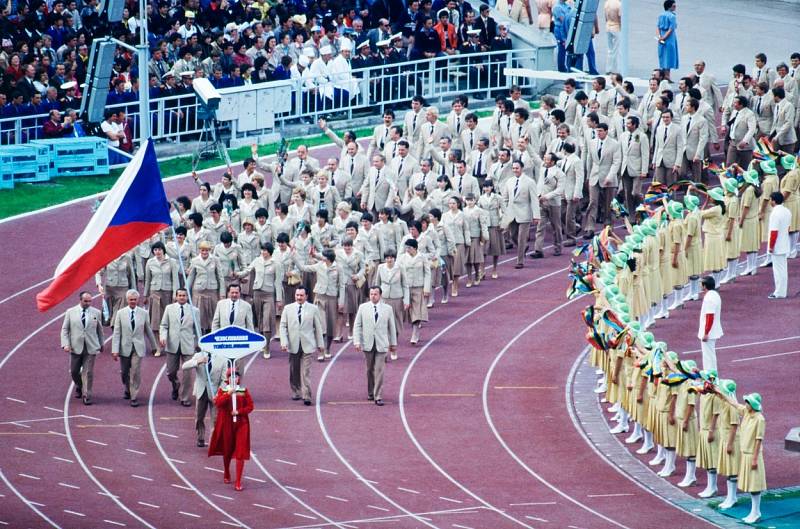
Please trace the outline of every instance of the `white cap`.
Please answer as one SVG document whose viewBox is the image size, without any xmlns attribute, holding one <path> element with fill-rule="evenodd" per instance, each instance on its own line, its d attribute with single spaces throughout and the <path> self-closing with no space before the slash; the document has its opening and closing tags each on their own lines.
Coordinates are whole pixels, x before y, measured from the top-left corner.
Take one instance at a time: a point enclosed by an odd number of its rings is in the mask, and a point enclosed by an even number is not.
<svg viewBox="0 0 800 529">
<path fill-rule="evenodd" d="M 389 40 L 402 39 L 402 32 L 399 32 L 391 36 Z"/>
<path fill-rule="evenodd" d="M 179 73 L 179 76 L 182 77 L 193 77 L 194 75 L 194 71 L 187 70 Z"/>
<path fill-rule="evenodd" d="M 188 20 L 189 18 L 194 19 L 195 17 L 195 13 L 192 11 L 187 11 L 189 10 L 185 11 L 185 16 Z"/>
<path fill-rule="evenodd" d="M 331 55 L 333 52 L 332 48 L 328 45 L 327 45 L 320 48 L 320 55 Z"/>
<path fill-rule="evenodd" d="M 173 71 L 169 71 L 162 75 L 162 79 L 165 79 L 169 77 L 174 77 L 175 75 Z"/>
<path fill-rule="evenodd" d="M 229 22 L 225 27 L 225 32 L 228 33 L 234 30 L 238 29 L 238 25 L 234 22 Z"/>
<path fill-rule="evenodd" d="M 364 47 L 369 47 L 369 42 L 368 40 L 364 40 L 364 41 L 357 45 L 356 48 L 359 49 L 363 48 Z"/>
<path fill-rule="evenodd" d="M 437 12 L 437 19 L 441 17 L 442 15 L 446 15 L 449 19 L 449 11 L 445 8 L 441 9 Z"/>
<path fill-rule="evenodd" d="M 388 40 L 383 40 L 376 42 L 376 46 L 380 47 L 389 46 L 391 45 L 391 41 L 387 39 Z"/>
<path fill-rule="evenodd" d="M 308 58 L 315 58 L 316 56 L 315 52 L 314 51 L 311 47 L 304 47 L 303 52 L 303 56 L 304 56 Z"/>
<path fill-rule="evenodd" d="M 473 30 L 468 30 L 467 33 L 470 36 L 480 36 L 481 31 L 478 29 L 471 29 Z"/>
<path fill-rule="evenodd" d="M 291 17 L 291 21 L 297 23 L 301 25 L 305 25 L 307 21 L 306 15 L 302 14 L 297 14 Z"/>
<path fill-rule="evenodd" d="M 304 67 L 307 67 L 310 63 L 309 57 L 305 55 L 301 55 L 298 60 L 299 64 Z"/>
<path fill-rule="evenodd" d="M 341 40 L 341 51 L 352 51 L 353 49 L 353 42 L 349 39 L 345 38 Z"/>
<path fill-rule="evenodd" d="M 322 30 L 322 28 L 318 25 L 314 25 L 311 29 L 311 31 L 312 33 L 317 32 L 321 32 Z"/>
<path fill-rule="evenodd" d="M 68 90 L 73 88 L 77 86 L 77 82 L 75 81 L 70 81 L 62 84 L 60 87 L 61 90 Z"/>
</svg>

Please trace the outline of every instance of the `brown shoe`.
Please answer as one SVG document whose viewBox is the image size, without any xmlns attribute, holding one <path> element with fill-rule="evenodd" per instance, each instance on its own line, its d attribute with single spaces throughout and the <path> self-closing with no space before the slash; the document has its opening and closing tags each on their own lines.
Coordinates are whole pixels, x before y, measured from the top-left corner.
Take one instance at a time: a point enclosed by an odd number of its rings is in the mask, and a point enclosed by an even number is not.
<svg viewBox="0 0 800 529">
<path fill-rule="evenodd" d="M 553 253 L 554 256 L 559 256 L 563 253 L 562 252 L 560 248 L 556 248 Z"/>
</svg>

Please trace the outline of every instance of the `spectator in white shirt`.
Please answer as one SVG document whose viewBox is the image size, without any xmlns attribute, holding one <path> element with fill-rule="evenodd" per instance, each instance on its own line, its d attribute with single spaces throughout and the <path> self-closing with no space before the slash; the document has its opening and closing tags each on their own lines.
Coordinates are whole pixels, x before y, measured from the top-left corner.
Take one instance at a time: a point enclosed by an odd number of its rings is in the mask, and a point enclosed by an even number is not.
<svg viewBox="0 0 800 529">
<path fill-rule="evenodd" d="M 768 297 L 771 299 L 786 298 L 788 285 L 787 257 L 790 252 L 789 233 L 789 227 L 791 223 L 791 211 L 783 205 L 784 198 L 781 192 L 773 192 L 770 196 L 772 207 L 769 220 L 768 252 L 771 256 L 775 289 Z"/>
<path fill-rule="evenodd" d="M 698 337 L 701 341 L 702 361 L 703 370 L 717 370 L 717 361 L 715 347 L 717 340 L 723 336 L 723 332 L 721 324 L 721 298 L 716 290 L 716 284 L 714 278 L 710 276 L 705 276 L 701 282 L 704 293 L 703 302 L 701 307 L 699 323 Z"/>
</svg>

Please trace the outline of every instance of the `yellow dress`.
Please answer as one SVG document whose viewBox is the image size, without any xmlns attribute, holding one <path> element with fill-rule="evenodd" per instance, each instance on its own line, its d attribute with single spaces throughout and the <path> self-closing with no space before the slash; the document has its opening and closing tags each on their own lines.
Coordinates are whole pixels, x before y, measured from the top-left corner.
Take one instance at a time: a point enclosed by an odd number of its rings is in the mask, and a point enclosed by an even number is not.
<svg viewBox="0 0 800 529">
<path fill-rule="evenodd" d="M 762 183 L 762 194 L 758 201 L 760 201 L 759 206 L 765 203 L 763 217 L 760 221 L 760 237 L 762 242 L 768 242 L 769 234 L 769 218 L 772 208 L 770 200 L 771 193 L 779 190 L 779 183 L 777 175 L 767 175 Z"/>
<path fill-rule="evenodd" d="M 752 185 L 748 184 L 741 198 L 741 215 L 745 215 L 743 221 L 741 229 L 741 251 L 747 253 L 757 252 L 761 245 L 758 216 L 758 211 L 759 201 L 755 194 L 755 189 Z M 744 209 L 748 207 L 746 215 Z"/>
<path fill-rule="evenodd" d="M 684 234 L 685 238 L 683 247 L 686 258 L 686 272 L 689 277 L 695 276 L 699 276 L 704 272 L 703 265 L 702 242 L 701 227 L 702 221 L 699 209 L 696 209 L 688 214 L 684 219 Z M 688 240 L 691 235 L 691 241 Z"/>
<path fill-rule="evenodd" d="M 678 389 L 659 382 L 656 397 L 656 404 L 658 411 L 658 420 L 654 434 L 654 438 L 658 444 L 665 448 L 673 448 L 676 446 L 677 434 L 677 428 L 676 424 L 670 424 L 669 419 L 670 401 L 677 393 Z"/>
<path fill-rule="evenodd" d="M 696 392 L 689 390 L 689 383 L 684 383 L 679 386 L 675 410 L 677 430 L 676 451 L 679 456 L 684 457 L 695 457 L 697 450 L 697 422 L 695 410 L 696 402 Z M 683 429 L 683 423 L 688 414 L 689 418 L 686 430 Z"/>
<path fill-rule="evenodd" d="M 738 259 L 740 254 L 741 232 L 738 225 L 738 221 L 740 209 L 740 202 L 738 197 L 726 195 L 725 199 L 726 211 L 726 222 L 723 234 L 724 239 L 727 234 L 728 226 L 728 222 L 733 221 L 730 240 L 725 240 L 725 252 L 727 260 Z"/>
<path fill-rule="evenodd" d="M 711 424 L 714 416 L 719 414 L 720 402 L 713 394 L 704 394 L 700 396 L 699 413 L 699 419 L 700 425 L 697 452 L 697 467 L 707 469 L 716 468 L 718 460 L 718 452 L 720 444 L 720 439 L 718 423 L 713 442 L 708 442 L 708 435 L 711 428 Z"/>
<path fill-rule="evenodd" d="M 702 232 L 704 233 L 703 252 L 703 267 L 705 271 L 720 271 L 725 267 L 727 262 L 725 250 L 724 237 L 724 233 L 727 223 L 727 218 L 722 215 L 722 208 L 717 205 L 702 211 L 701 216 L 703 221 L 702 226 Z"/>
<path fill-rule="evenodd" d="M 636 365 L 634 360 L 628 379 L 628 383 L 631 387 L 628 411 L 630 415 L 630 419 L 641 424 L 645 423 L 646 415 L 646 411 L 645 404 L 647 400 L 646 394 L 642 401 L 643 402 L 637 402 L 640 386 L 642 379 L 642 371 L 640 367 Z"/>
<path fill-rule="evenodd" d="M 681 288 L 687 281 L 688 274 L 686 272 L 686 257 L 682 247 L 685 238 L 682 219 L 677 219 L 669 221 L 668 230 L 668 241 L 667 254 L 669 262 L 671 283 L 673 288 Z M 674 245 L 678 244 L 677 257 L 677 266 L 672 266 Z"/>
<path fill-rule="evenodd" d="M 673 289 L 672 281 L 671 260 L 671 250 L 669 246 L 668 226 L 663 226 L 658 229 L 657 235 L 659 248 L 659 269 L 661 274 L 660 297 L 664 297 L 671 293 Z"/>
<path fill-rule="evenodd" d="M 796 168 L 785 174 L 780 184 L 780 191 L 784 193 L 785 199 L 784 206 L 788 208 L 792 214 L 792 218 L 789 230 L 791 232 L 800 231 L 800 168 Z M 788 192 L 788 197 L 785 196 Z"/>
<path fill-rule="evenodd" d="M 646 313 L 650 307 L 645 287 L 646 265 L 643 253 L 636 252 L 632 253 L 636 263 L 635 269 L 631 274 L 631 283 L 629 292 L 627 296 L 632 318 L 638 318 Z"/>
<path fill-rule="evenodd" d="M 660 302 L 662 298 L 661 291 L 660 253 L 659 245 L 657 236 L 647 237 L 643 246 L 647 248 L 647 261 L 646 265 L 647 269 L 648 285 L 647 289 L 648 293 L 648 300 L 651 306 Z"/>
<path fill-rule="evenodd" d="M 739 470 L 740 448 L 740 437 L 738 428 L 739 422 L 739 414 L 737 408 L 725 401 L 721 401 L 717 409 L 719 414 L 717 423 L 719 440 L 719 453 L 717 461 L 716 468 L 719 474 L 725 476 L 736 476 Z M 732 445 L 732 451 L 729 455 L 727 452 L 728 441 L 731 430 L 735 427 L 737 428 Z"/>
<path fill-rule="evenodd" d="M 763 442 L 765 430 L 765 420 L 761 412 L 748 412 L 746 406 L 740 405 L 738 410 L 743 413 L 740 428 L 740 456 L 738 478 L 738 490 L 745 492 L 760 492 L 767 489 L 763 456 Z M 761 440 L 762 444 L 757 455 L 757 468 L 752 470 L 751 465 L 757 440 Z"/>
<path fill-rule="evenodd" d="M 644 398 L 647 402 L 646 420 L 644 426 L 646 430 L 651 432 L 655 438 L 655 434 L 657 429 L 658 421 L 657 394 L 658 385 L 655 378 L 647 377 L 648 379 L 645 396 Z"/>
</svg>

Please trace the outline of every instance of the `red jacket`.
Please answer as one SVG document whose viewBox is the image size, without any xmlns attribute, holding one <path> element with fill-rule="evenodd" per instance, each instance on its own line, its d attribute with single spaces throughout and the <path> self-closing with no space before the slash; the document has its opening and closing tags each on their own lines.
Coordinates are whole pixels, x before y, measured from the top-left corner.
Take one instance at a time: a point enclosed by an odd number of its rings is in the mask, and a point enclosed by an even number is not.
<svg viewBox="0 0 800 529">
<path fill-rule="evenodd" d="M 433 28 L 439 36 L 441 43 L 442 51 L 449 49 L 457 49 L 457 38 L 455 26 L 447 22 L 444 27 L 440 21 Z"/>
</svg>

